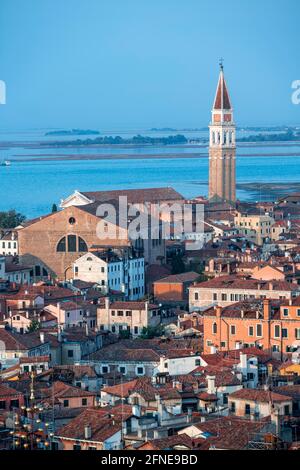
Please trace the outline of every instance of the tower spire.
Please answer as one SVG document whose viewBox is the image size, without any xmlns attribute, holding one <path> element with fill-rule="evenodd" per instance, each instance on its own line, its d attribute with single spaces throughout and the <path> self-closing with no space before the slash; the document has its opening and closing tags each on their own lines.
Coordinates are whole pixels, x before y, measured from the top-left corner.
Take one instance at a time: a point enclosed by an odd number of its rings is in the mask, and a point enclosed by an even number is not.
<svg viewBox="0 0 300 470">
<path fill-rule="evenodd" d="M 224 75 L 224 71 L 223 60 L 221 57 L 219 64 L 220 66 L 220 70 L 219 79 L 216 92 L 213 109 L 218 110 L 231 110 L 232 108 L 226 83 Z"/>
</svg>

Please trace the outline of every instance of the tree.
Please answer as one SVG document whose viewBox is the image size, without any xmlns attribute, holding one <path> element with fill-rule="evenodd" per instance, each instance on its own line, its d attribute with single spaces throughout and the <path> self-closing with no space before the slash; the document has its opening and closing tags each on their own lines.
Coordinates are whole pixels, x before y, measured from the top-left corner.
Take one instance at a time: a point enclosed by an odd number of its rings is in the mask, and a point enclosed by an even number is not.
<svg viewBox="0 0 300 470">
<path fill-rule="evenodd" d="M 52 206 L 52 213 L 54 213 L 58 211 L 57 205 L 54 203 Z"/>
<path fill-rule="evenodd" d="M 17 210 L 12 209 L 11 210 L 4 212 L 0 212 L 0 228 L 3 229 L 9 229 L 14 228 L 21 224 L 27 218 L 22 214 L 15 211 Z"/>
<path fill-rule="evenodd" d="M 40 330 L 40 324 L 38 320 L 36 319 L 32 319 L 31 323 L 30 324 L 27 328 L 27 332 L 30 333 L 37 331 L 39 328 Z"/>
<path fill-rule="evenodd" d="M 120 340 L 121 339 L 129 339 L 130 337 L 130 331 L 128 330 L 121 330 L 119 333 Z"/>
<path fill-rule="evenodd" d="M 172 274 L 179 274 L 185 272 L 185 265 L 182 259 L 182 256 L 178 254 L 175 255 L 174 254 L 171 260 Z"/>
<path fill-rule="evenodd" d="M 141 332 L 141 338 L 144 339 L 153 339 L 154 337 L 158 337 L 163 335 L 164 333 L 164 327 L 161 325 L 159 325 L 155 327 L 148 326 L 150 327 L 143 327 L 143 328 Z"/>
</svg>

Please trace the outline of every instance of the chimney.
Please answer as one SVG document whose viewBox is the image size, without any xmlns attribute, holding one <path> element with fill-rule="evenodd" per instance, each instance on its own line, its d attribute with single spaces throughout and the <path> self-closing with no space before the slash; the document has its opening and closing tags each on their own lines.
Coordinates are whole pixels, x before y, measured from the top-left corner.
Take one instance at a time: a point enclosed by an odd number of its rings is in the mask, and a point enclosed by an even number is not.
<svg viewBox="0 0 300 470">
<path fill-rule="evenodd" d="M 109 310 L 110 302 L 110 301 L 109 297 L 105 297 L 105 309 L 108 310 Z"/>
<path fill-rule="evenodd" d="M 213 272 L 215 268 L 215 262 L 213 258 L 209 260 L 209 272 Z"/>
<path fill-rule="evenodd" d="M 275 430 L 276 436 L 280 437 L 280 421 L 279 410 L 275 408 L 272 409 L 272 404 L 271 406 L 271 421 L 274 426 L 275 426 Z"/>
<path fill-rule="evenodd" d="M 265 321 L 270 321 L 271 317 L 271 310 L 270 299 L 264 299 L 263 302 L 263 317 Z"/>
<path fill-rule="evenodd" d="M 216 390 L 215 383 L 215 376 L 208 376 L 206 377 L 207 381 L 207 392 L 210 394 L 214 394 Z"/>
<path fill-rule="evenodd" d="M 222 307 L 220 306 L 216 306 L 215 309 L 216 313 L 216 317 L 219 318 L 221 318 L 222 312 Z"/>
<path fill-rule="evenodd" d="M 40 340 L 42 344 L 46 341 L 45 340 L 44 332 L 40 332 Z"/>
<path fill-rule="evenodd" d="M 240 353 L 240 361 L 241 369 L 246 370 L 247 368 L 247 355 L 245 353 L 241 352 Z"/>
<path fill-rule="evenodd" d="M 92 430 L 90 425 L 86 425 L 84 428 L 84 438 L 87 440 L 91 439 L 92 434 Z"/>
<path fill-rule="evenodd" d="M 274 287 L 272 282 L 269 282 L 269 290 L 272 291 L 273 291 L 273 289 Z"/>
</svg>

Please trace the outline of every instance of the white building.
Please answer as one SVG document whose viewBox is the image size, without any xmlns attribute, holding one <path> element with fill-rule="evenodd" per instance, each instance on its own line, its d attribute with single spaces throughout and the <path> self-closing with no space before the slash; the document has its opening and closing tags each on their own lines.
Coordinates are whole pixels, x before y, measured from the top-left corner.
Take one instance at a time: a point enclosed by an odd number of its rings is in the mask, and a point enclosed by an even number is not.
<svg viewBox="0 0 300 470">
<path fill-rule="evenodd" d="M 149 304 L 148 302 L 122 301 L 110 302 L 108 297 L 106 297 L 104 306 L 97 308 L 97 324 L 100 330 L 109 331 L 119 334 L 123 331 L 127 331 L 131 336 L 136 337 L 142 333 L 143 328 L 156 327 L 160 324 L 161 319 L 160 317 L 159 306 L 154 304 Z"/>
<path fill-rule="evenodd" d="M 7 231 L 0 233 L 0 254 L 5 255 L 9 255 L 16 256 L 18 253 L 18 245 L 17 232 L 13 231 Z"/>
<path fill-rule="evenodd" d="M 30 284 L 30 274 L 31 268 L 27 266 L 23 266 L 13 262 L 11 262 L 4 256 L 0 258 L 0 279 L 12 282 L 19 284 Z"/>
<path fill-rule="evenodd" d="M 116 291 L 123 292 L 128 300 L 138 300 L 144 296 L 145 273 L 144 258 L 140 257 L 138 258 L 122 255 L 119 256 L 114 253 L 108 252 L 89 252 L 82 256 L 73 263 L 73 278 L 88 282 L 97 283 L 104 294 L 107 294 L 112 291 Z"/>
</svg>

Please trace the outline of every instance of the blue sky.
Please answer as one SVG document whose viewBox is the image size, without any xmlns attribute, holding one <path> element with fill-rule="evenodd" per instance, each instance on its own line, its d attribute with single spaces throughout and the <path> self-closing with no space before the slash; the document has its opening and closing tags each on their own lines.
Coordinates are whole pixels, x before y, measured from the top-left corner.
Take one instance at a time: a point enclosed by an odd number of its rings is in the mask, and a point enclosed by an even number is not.
<svg viewBox="0 0 300 470">
<path fill-rule="evenodd" d="M 7 86 L 7 104 L 0 107 L 0 128 L 71 127 L 106 129 L 163 127 L 201 127 L 207 125 L 217 82 L 219 56 L 224 58 L 225 74 L 234 107 L 236 122 L 241 125 L 300 124 L 300 107 L 291 103 L 291 82 L 300 78 L 300 0 L 178 0 L 0 0 L 0 79 L 5 81 Z"/>
</svg>

